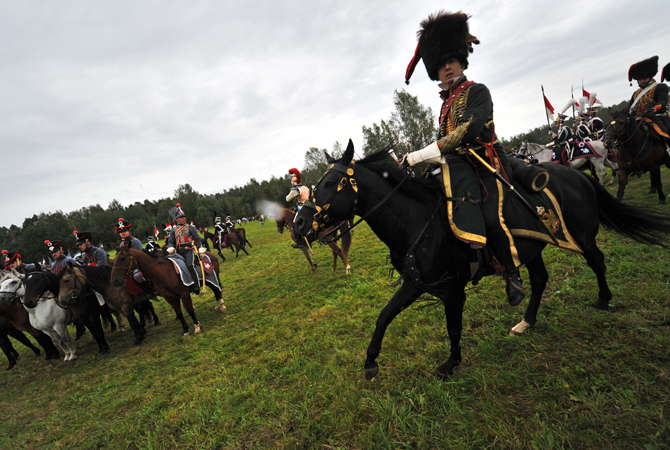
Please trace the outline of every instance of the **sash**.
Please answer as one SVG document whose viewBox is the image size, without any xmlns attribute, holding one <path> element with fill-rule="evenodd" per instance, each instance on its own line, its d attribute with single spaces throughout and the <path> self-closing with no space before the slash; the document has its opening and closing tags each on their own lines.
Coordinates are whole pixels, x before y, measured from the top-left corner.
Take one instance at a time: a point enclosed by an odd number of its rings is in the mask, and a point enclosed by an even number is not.
<svg viewBox="0 0 670 450">
<path fill-rule="evenodd" d="M 628 111 L 633 111 L 638 102 L 641 100 L 644 95 L 654 87 L 657 85 L 656 81 L 654 80 L 650 85 L 643 89 L 630 106 Z"/>
<path fill-rule="evenodd" d="M 448 95 L 448 91 L 442 91 L 441 95 L 444 101 L 439 119 L 439 123 L 440 129 L 443 122 L 446 117 L 449 110 L 452 105 L 456 99 L 463 91 L 471 86 L 475 81 L 467 80 L 458 87 L 449 97 Z"/>
</svg>

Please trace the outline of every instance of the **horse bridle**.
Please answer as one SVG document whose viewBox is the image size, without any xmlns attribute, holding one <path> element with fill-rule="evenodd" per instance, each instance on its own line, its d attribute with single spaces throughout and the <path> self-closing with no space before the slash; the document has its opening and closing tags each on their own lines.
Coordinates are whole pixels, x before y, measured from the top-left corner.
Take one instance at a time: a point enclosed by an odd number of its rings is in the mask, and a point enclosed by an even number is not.
<svg viewBox="0 0 670 450">
<path fill-rule="evenodd" d="M 603 137 L 603 141 L 614 138 L 614 147 L 618 149 L 631 140 L 640 127 L 642 126 L 643 120 L 637 120 L 637 118 L 645 115 L 647 113 L 641 113 L 636 115 L 634 120 L 638 121 L 637 125 L 633 131 L 629 133 L 628 138 L 622 141 L 621 140 L 628 129 L 630 120 L 632 116 L 627 116 L 622 130 L 617 134 L 613 131 L 611 131 L 611 128 L 615 127 L 617 120 L 612 120 L 606 129 Z M 640 156 L 645 152 L 645 146 L 643 145 L 636 155 L 632 156 L 625 155 L 625 158 L 632 162 L 644 159 L 644 156 Z"/>
<path fill-rule="evenodd" d="M 78 276 L 73 267 L 71 274 L 74 279 L 74 288 L 70 296 L 70 300 L 74 302 L 77 298 L 84 298 L 94 294 L 96 292 L 91 288 L 89 293 L 82 296 L 77 292 L 77 288 L 78 288 L 77 284 L 78 280 L 81 284 L 80 293 L 87 284 L 80 281 Z M 63 308 L 67 309 L 67 306 L 61 306 L 57 300 L 57 304 Z M 65 273 L 64 276 L 69 274 L 70 273 Z"/>
</svg>

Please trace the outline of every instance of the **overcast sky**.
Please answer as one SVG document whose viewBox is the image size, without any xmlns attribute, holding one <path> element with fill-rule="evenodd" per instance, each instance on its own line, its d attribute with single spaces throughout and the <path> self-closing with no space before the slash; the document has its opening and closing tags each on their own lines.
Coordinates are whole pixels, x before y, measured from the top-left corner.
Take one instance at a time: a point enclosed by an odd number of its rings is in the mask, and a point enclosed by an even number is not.
<svg viewBox="0 0 670 450">
<path fill-rule="evenodd" d="M 582 83 L 607 106 L 630 97 L 635 88 L 628 85 L 627 74 L 630 64 L 658 54 L 660 67 L 670 62 L 670 3 L 666 1 L 519 1 L 513 0 L 456 2 L 434 1 L 176 1 L 0 1 L 0 175 L 4 189 L 0 202 L 0 226 L 22 225 L 24 219 L 40 212 L 71 211 L 97 203 L 106 208 L 113 198 L 124 204 L 172 196 L 178 185 L 188 183 L 200 193 L 213 193 L 245 184 L 253 177 L 258 181 L 283 176 L 290 167 L 302 167 L 305 153 L 312 147 L 331 149 L 335 141 L 345 144 L 351 138 L 358 149 L 362 148 L 362 127 L 388 119 L 393 109 L 393 91 L 405 89 L 436 112 L 441 105 L 436 84 L 429 80 L 422 62 L 406 87 L 403 74 L 414 52 L 420 20 L 440 9 L 470 13 L 470 31 L 482 41 L 469 58 L 468 77 L 488 86 L 493 96 L 497 134 L 510 137 L 546 123 L 540 86 L 558 110 L 569 100 L 571 85 L 579 95 Z"/>
</svg>

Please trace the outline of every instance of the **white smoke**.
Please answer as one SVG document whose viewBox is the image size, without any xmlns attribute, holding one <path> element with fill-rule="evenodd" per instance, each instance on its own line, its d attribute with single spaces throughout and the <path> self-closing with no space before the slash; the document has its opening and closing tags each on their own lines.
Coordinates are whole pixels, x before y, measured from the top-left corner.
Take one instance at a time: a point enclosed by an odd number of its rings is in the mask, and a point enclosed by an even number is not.
<svg viewBox="0 0 670 450">
<path fill-rule="evenodd" d="M 269 218 L 274 218 L 278 209 L 285 206 L 277 203 L 265 200 L 262 200 L 257 202 L 256 206 L 256 210 L 258 214 L 265 215 L 266 218 L 271 217 Z"/>
</svg>

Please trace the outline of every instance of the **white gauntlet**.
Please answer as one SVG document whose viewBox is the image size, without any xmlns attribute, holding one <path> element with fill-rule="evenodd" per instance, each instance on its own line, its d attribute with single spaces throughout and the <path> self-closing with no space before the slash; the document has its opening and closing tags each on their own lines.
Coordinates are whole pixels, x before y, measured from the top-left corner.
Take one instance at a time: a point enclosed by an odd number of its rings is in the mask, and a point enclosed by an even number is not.
<svg viewBox="0 0 670 450">
<path fill-rule="evenodd" d="M 200 247 L 198 251 L 199 251 L 200 254 L 204 254 L 206 251 L 207 250 L 203 247 Z"/>
<path fill-rule="evenodd" d="M 409 165 L 413 166 L 421 162 L 433 163 L 438 162 L 442 155 L 438 146 L 437 142 L 433 142 L 433 143 L 421 150 L 413 152 L 407 154 L 406 159 Z"/>
<path fill-rule="evenodd" d="M 175 252 L 175 248 L 173 247 L 169 247 L 167 250 L 169 254 L 173 254 Z"/>
</svg>

